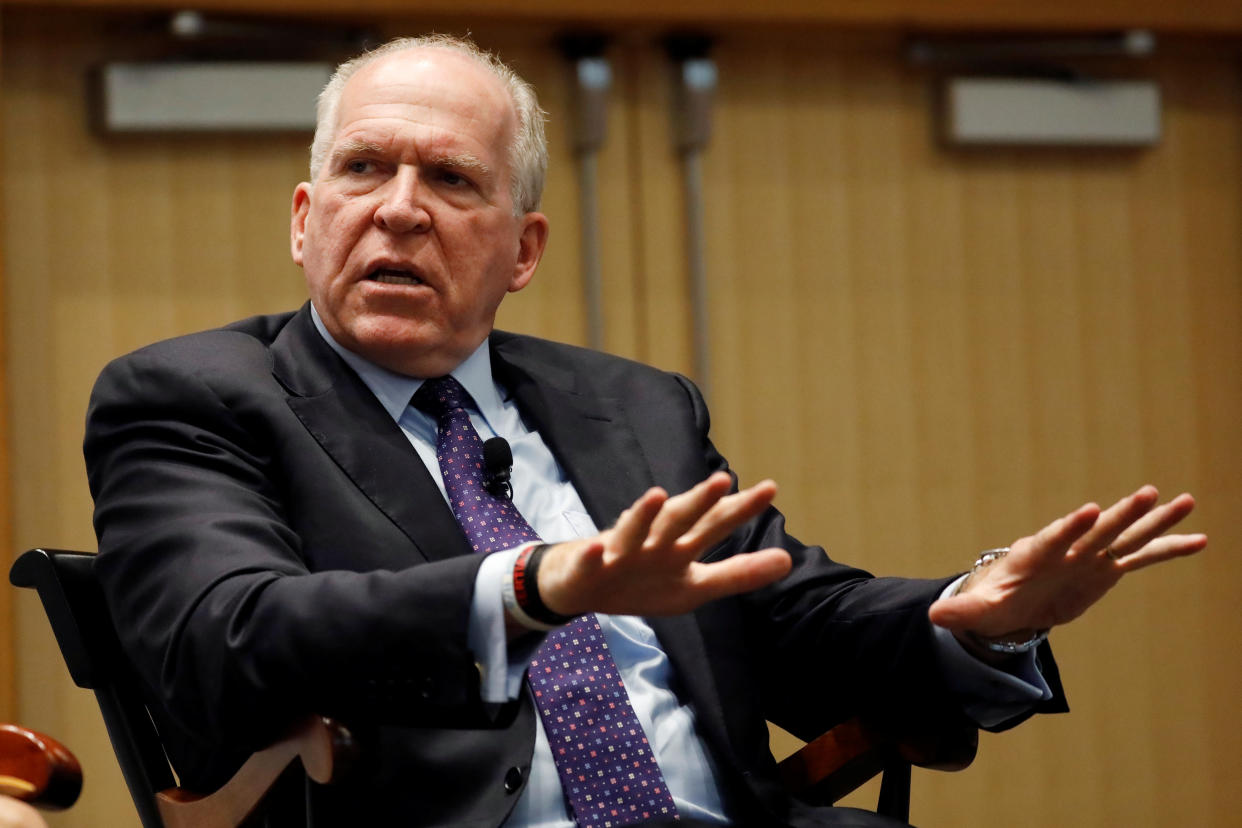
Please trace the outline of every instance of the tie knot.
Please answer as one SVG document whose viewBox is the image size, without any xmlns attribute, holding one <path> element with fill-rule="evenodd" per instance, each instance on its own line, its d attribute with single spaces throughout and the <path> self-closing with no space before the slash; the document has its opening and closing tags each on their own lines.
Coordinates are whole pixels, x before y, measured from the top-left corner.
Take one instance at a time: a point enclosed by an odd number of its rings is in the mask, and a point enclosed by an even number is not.
<svg viewBox="0 0 1242 828">
<path fill-rule="evenodd" d="M 411 401 L 416 408 L 439 419 L 458 409 L 464 410 L 473 403 L 471 396 L 459 382 L 450 375 L 426 380 L 415 393 Z"/>
</svg>

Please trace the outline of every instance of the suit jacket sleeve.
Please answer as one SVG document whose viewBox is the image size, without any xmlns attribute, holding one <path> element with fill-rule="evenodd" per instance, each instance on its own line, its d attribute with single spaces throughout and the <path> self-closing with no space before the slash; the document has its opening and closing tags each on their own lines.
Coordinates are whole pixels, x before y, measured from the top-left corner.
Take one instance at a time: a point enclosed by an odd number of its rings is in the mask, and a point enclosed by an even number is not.
<svg viewBox="0 0 1242 828">
<path fill-rule="evenodd" d="M 738 599 L 744 621 L 739 636 L 755 652 L 753 677 L 758 681 L 765 717 L 807 740 L 815 737 L 842 719 L 860 712 L 913 733 L 926 723 L 956 718 L 968 725 L 959 701 L 948 688 L 927 611 L 952 578 L 928 579 L 881 577 L 832 561 L 821 547 L 804 545 L 786 531 L 784 515 L 772 507 L 708 556 L 714 558 L 769 547 L 784 547 L 793 557 L 793 571 L 777 584 Z M 1053 691 L 1053 698 L 989 729 L 1002 730 L 1016 725 L 1036 712 L 1058 712 L 1067 709 L 1055 662 L 1046 644 L 1039 653 L 1040 666 Z M 694 385 L 679 377 L 687 394 L 708 470 L 731 469 L 710 441 L 708 412 Z"/>
<path fill-rule="evenodd" d="M 124 644 L 153 695 L 185 731 L 205 741 L 259 746 L 304 712 L 412 723 L 483 724 L 492 714 L 478 699 L 478 674 L 465 640 L 467 612 L 479 559 L 471 555 L 430 562 L 410 554 L 410 544 L 366 499 L 345 495 L 354 488 L 314 444 L 289 408 L 286 391 L 273 379 L 266 347 L 250 335 L 222 330 L 148 348 L 108 365 L 94 389 L 88 416 L 85 449 L 100 547 L 97 569 Z"/>
</svg>

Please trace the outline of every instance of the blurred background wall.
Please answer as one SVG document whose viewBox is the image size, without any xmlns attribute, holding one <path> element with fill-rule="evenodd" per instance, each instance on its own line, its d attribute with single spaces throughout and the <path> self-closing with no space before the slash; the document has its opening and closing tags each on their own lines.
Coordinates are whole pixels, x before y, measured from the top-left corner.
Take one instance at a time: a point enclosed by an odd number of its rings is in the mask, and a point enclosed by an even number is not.
<svg viewBox="0 0 1242 828">
<path fill-rule="evenodd" d="M 1130 578 L 1079 623 L 1053 634 L 1073 712 L 983 739 L 977 763 L 962 774 L 916 773 L 912 821 L 925 826 L 1232 826 L 1242 815 L 1242 681 L 1239 549 L 1242 537 L 1242 12 L 1226 2 L 1199 4 L 1200 17 L 1178 4 L 1047 4 L 1028 15 L 964 1 L 923 22 L 895 0 L 833 15 L 781 0 L 769 21 L 746 18 L 746 4 L 670 4 L 685 15 L 666 21 L 605 3 L 592 24 L 610 35 L 609 133 L 598 160 L 605 348 L 688 374 L 695 373 L 681 173 L 671 134 L 671 67 L 659 40 L 669 26 L 695 24 L 711 35 L 720 80 L 703 174 L 710 377 L 715 441 L 747 482 L 774 477 L 793 533 L 880 574 L 937 575 L 966 568 L 979 550 L 1007 543 L 1086 500 L 1110 502 L 1145 482 L 1199 497 L 1190 529 L 1211 534 L 1208 554 Z M 309 135 L 102 135 L 87 126 L 87 71 L 104 61 L 168 57 L 164 18 L 148 10 L 10 3 L 1 8 L 4 370 L 6 557 L 31 546 L 95 549 L 80 444 L 91 382 L 108 359 L 157 339 L 300 305 L 305 287 L 287 252 L 289 197 L 305 172 Z M 1149 149 L 957 149 L 936 138 L 936 73 L 904 59 L 910 32 L 991 25 L 1017 29 L 1154 25 L 1161 34 L 1156 54 L 1124 68 L 1162 85 L 1164 139 Z M 554 226 L 549 250 L 533 288 L 507 300 L 500 326 L 571 342 L 587 342 L 568 65 L 553 44 L 577 9 L 550 1 L 547 13 L 518 16 L 481 2 L 478 16 L 450 18 L 372 4 L 368 24 L 383 35 L 467 30 L 534 82 L 551 117 L 552 168 L 544 208 Z M 3 589 L 0 716 L 58 736 L 80 755 L 87 786 L 78 806 L 51 819 L 56 826 L 137 825 L 91 694 L 72 686 L 36 599 Z M 319 22 L 355 24 L 324 2 Z"/>
</svg>

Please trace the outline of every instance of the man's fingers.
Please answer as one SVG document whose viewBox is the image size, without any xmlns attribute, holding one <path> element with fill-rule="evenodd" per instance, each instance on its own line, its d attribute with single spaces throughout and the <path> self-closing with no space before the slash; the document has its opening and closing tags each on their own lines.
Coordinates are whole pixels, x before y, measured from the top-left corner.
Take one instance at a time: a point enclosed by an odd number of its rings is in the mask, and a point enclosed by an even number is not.
<svg viewBox="0 0 1242 828">
<path fill-rule="evenodd" d="M 1139 551 L 1150 542 L 1164 534 L 1192 512 L 1195 504 L 1194 499 L 1188 494 L 1182 494 L 1165 504 L 1144 514 L 1106 544 L 1115 560 L 1119 560 Z"/>
<path fill-rule="evenodd" d="M 732 485 L 731 478 L 723 471 L 710 476 L 689 490 L 671 498 L 665 503 L 647 535 L 646 542 L 649 547 L 661 548 L 672 544 L 694 525 L 727 494 Z"/>
<path fill-rule="evenodd" d="M 1102 549 L 1108 547 L 1120 534 L 1137 521 L 1149 514 L 1158 501 L 1159 495 L 1155 487 L 1148 485 L 1121 499 L 1102 513 L 1094 526 L 1074 544 L 1075 548 L 1081 550 Z"/>
<path fill-rule="evenodd" d="M 647 491 L 629 508 L 622 512 L 610 532 L 609 552 L 614 555 L 626 555 L 639 549 L 647 538 L 654 522 L 669 499 L 666 492 L 659 488 L 652 488 Z"/>
<path fill-rule="evenodd" d="M 759 589 L 773 583 L 788 574 L 792 566 L 792 560 L 788 552 L 782 549 L 771 548 L 732 556 L 724 560 L 707 564 L 696 564 L 694 571 L 695 589 L 704 592 L 705 601 Z"/>
<path fill-rule="evenodd" d="M 1089 503 L 1054 521 L 1029 538 L 1025 538 L 1020 543 L 1029 544 L 1029 552 L 1036 560 L 1045 561 L 1060 559 L 1070 548 L 1077 541 L 1094 526 L 1100 515 L 1100 511 L 1097 505 Z"/>
<path fill-rule="evenodd" d="M 679 543 L 688 553 L 697 554 L 721 541 L 740 525 L 759 514 L 771 504 L 777 492 L 776 484 L 770 480 L 765 480 L 747 489 L 721 499 L 686 532 L 681 537 Z"/>
<path fill-rule="evenodd" d="M 1137 552 L 1125 555 L 1117 560 L 1117 564 L 1126 572 L 1132 572 L 1169 559 L 1195 554 L 1207 546 L 1207 537 L 1203 534 L 1191 534 L 1189 535 L 1167 535 L 1156 538 L 1146 544 Z"/>
</svg>

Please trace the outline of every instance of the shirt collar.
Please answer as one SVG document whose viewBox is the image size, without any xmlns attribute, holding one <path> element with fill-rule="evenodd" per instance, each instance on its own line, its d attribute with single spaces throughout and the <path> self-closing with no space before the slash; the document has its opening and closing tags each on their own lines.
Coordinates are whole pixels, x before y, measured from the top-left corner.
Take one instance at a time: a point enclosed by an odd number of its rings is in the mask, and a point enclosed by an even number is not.
<svg viewBox="0 0 1242 828">
<path fill-rule="evenodd" d="M 414 394 L 425 380 L 404 375 L 388 370 L 341 346 L 330 334 L 312 303 L 311 312 L 313 323 L 324 340 L 355 372 L 377 399 L 394 421 L 399 420 Z M 488 342 L 486 338 L 468 358 L 458 365 L 450 374 L 462 384 L 474 400 L 479 412 L 490 424 L 498 422 L 498 418 L 503 409 L 501 395 L 493 379 Z"/>
</svg>

